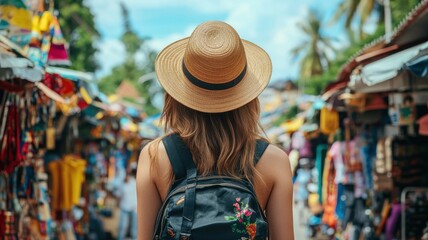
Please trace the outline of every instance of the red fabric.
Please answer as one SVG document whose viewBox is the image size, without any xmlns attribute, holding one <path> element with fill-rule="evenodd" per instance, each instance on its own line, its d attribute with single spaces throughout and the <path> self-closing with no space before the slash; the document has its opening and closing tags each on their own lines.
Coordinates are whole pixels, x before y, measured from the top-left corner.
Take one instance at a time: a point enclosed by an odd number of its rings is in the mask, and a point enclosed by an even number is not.
<svg viewBox="0 0 428 240">
<path fill-rule="evenodd" d="M 44 80 L 42 81 L 47 87 L 51 89 L 55 89 L 56 83 L 56 79 L 54 78 L 56 78 L 55 74 L 46 73 L 45 76 Z"/>
<path fill-rule="evenodd" d="M 58 85 L 58 89 L 53 89 L 56 90 L 60 95 L 65 96 L 69 96 L 73 95 L 75 91 L 74 90 L 75 85 L 74 85 L 73 81 L 69 80 L 59 77 L 56 78 Z"/>
<path fill-rule="evenodd" d="M 62 78 L 60 75 L 56 74 L 52 74 L 46 73 L 43 82 L 47 87 L 53 90 L 57 93 L 63 96 L 67 97 L 73 95 L 75 91 L 74 92 L 75 87 L 74 82 L 70 80 Z"/>
<path fill-rule="evenodd" d="M 86 109 L 89 105 L 85 100 L 80 98 L 77 103 L 78 106 L 81 110 Z"/>
<path fill-rule="evenodd" d="M 0 211 L 0 236 L 5 236 L 5 231 L 6 225 L 4 211 Z"/>
<path fill-rule="evenodd" d="M 419 126 L 419 134 L 421 135 L 428 136 L 428 114 L 426 115 L 425 115 L 421 118 L 418 120 Z"/>
<path fill-rule="evenodd" d="M 10 106 L 9 108 L 6 127 L 2 143 L 6 142 L 6 147 L 3 149 L 1 149 L 0 167 L 0 171 L 5 171 L 10 174 L 17 165 L 22 161 L 21 150 L 20 133 L 21 135 L 20 128 L 20 120 L 19 115 L 20 117 L 19 109 L 14 106 Z"/>
<path fill-rule="evenodd" d="M 16 93 L 20 92 L 24 90 L 24 87 L 22 86 L 16 85 L 5 81 L 1 81 L 0 79 L 0 89 L 2 89 L 9 92 Z"/>
<path fill-rule="evenodd" d="M 51 43 L 50 49 L 48 55 L 48 61 L 53 62 L 69 62 L 68 54 L 64 44 L 57 44 Z"/>
</svg>

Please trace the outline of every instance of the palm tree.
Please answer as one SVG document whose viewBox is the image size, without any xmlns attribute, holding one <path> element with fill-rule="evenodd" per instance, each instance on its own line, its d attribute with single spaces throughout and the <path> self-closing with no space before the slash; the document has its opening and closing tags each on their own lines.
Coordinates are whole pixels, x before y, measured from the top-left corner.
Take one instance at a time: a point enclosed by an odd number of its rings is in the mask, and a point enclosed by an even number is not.
<svg viewBox="0 0 428 240">
<path fill-rule="evenodd" d="M 308 17 L 306 22 L 297 24 L 302 32 L 304 32 L 306 36 L 306 40 L 299 45 L 292 49 L 292 53 L 295 58 L 303 55 L 302 59 L 300 63 L 300 76 L 303 80 L 314 76 L 322 74 L 329 64 L 329 59 L 327 55 L 327 51 L 335 49 L 331 44 L 332 39 L 327 37 L 322 34 L 321 18 L 319 14 L 315 11 L 311 10 Z"/>
<path fill-rule="evenodd" d="M 380 5 L 383 0 L 344 0 L 339 6 L 337 11 L 332 20 L 332 22 L 336 22 L 343 17 L 345 17 L 345 26 L 348 30 L 348 32 L 352 38 L 353 33 L 351 28 L 351 24 L 355 19 L 359 20 L 358 28 L 359 38 L 361 39 L 364 37 L 363 30 L 364 25 L 366 24 L 370 16 L 376 11 L 379 13 L 379 21 L 383 20 L 382 19 L 383 13 L 383 9 Z"/>
</svg>

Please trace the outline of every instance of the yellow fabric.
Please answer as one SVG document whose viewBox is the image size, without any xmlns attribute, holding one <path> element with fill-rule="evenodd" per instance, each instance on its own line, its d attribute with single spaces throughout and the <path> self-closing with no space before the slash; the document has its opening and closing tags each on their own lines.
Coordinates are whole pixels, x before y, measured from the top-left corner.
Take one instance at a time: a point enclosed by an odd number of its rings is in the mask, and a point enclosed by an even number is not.
<svg viewBox="0 0 428 240">
<path fill-rule="evenodd" d="M 322 202 L 324 205 L 327 204 L 327 197 L 328 191 L 327 193 L 328 178 L 330 174 L 330 165 L 332 164 L 331 161 L 332 159 L 328 152 L 325 160 L 323 172 L 323 176 L 322 181 L 323 181 L 322 190 Z"/>
<path fill-rule="evenodd" d="M 109 95 L 108 98 L 109 102 L 112 103 L 117 102 L 119 100 L 119 96 L 115 94 L 111 94 L 113 95 Z"/>
<path fill-rule="evenodd" d="M 327 109 L 329 108 L 325 107 L 321 109 L 320 120 L 320 128 L 321 132 L 327 135 L 332 134 L 333 134 L 338 130 L 339 126 L 339 117 L 338 112 L 332 109 Z"/>
<path fill-rule="evenodd" d="M 32 31 L 39 34 L 41 33 L 39 25 L 40 25 L 40 17 L 39 15 L 35 15 L 32 19 Z"/>
<path fill-rule="evenodd" d="M 73 110 L 79 106 L 77 106 L 78 100 L 78 99 L 77 95 L 72 95 L 68 100 L 67 98 L 67 103 L 64 103 L 56 102 L 57 106 L 62 112 L 65 116 L 69 116 L 72 111 Z"/>
<path fill-rule="evenodd" d="M 81 194 L 81 187 L 85 180 L 85 176 L 84 173 L 86 165 L 86 161 L 72 155 L 66 155 L 62 160 L 49 163 L 48 168 L 50 172 L 51 176 L 51 186 L 52 206 L 53 210 L 70 210 L 74 205 L 78 204 Z"/>
<path fill-rule="evenodd" d="M 60 161 L 53 161 L 48 164 L 48 169 L 50 173 L 50 177 L 51 189 L 50 187 L 51 197 L 52 209 L 55 210 L 59 210 L 61 209 L 60 204 L 61 200 L 60 191 L 60 184 L 61 168 L 60 170 L 61 165 Z"/>
<path fill-rule="evenodd" d="M 84 172 L 87 162 L 72 155 L 66 155 L 62 161 L 62 171 L 63 169 L 62 178 L 62 185 L 64 188 L 63 195 L 63 199 L 62 206 L 63 210 L 71 210 L 72 206 L 78 204 L 81 194 L 81 189 L 83 182 L 84 184 L 85 178 Z"/>
<path fill-rule="evenodd" d="M 32 22 L 31 13 L 27 10 L 23 8 L 18 8 L 14 6 L 4 5 L 0 7 L 0 12 L 4 13 L 0 15 L 0 19 L 3 19 L 9 22 L 10 24 L 23 29 L 31 30 L 32 24 Z"/>
<path fill-rule="evenodd" d="M 49 30 L 50 26 L 54 19 L 54 17 L 51 12 L 47 11 L 45 11 L 42 15 L 40 19 L 39 26 L 40 31 L 45 32 L 47 32 Z"/>
<path fill-rule="evenodd" d="M 81 87 L 80 89 L 80 93 L 83 99 L 87 104 L 91 104 L 92 103 L 92 99 L 87 91 L 84 87 Z"/>
<path fill-rule="evenodd" d="M 297 118 L 295 119 L 290 121 L 284 122 L 281 126 L 285 131 L 291 133 L 289 132 L 294 132 L 298 131 L 300 127 L 304 124 L 304 119 L 302 118 Z"/>
<path fill-rule="evenodd" d="M 51 127 L 48 127 L 46 131 L 46 149 L 49 150 L 55 149 L 55 128 Z"/>
</svg>

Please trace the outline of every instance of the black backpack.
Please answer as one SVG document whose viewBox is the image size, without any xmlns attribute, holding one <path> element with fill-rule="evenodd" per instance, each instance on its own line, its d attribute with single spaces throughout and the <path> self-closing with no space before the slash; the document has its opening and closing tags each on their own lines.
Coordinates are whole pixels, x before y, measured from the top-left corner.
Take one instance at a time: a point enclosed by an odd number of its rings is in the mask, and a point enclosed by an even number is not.
<svg viewBox="0 0 428 240">
<path fill-rule="evenodd" d="M 268 225 L 266 217 L 258 202 L 252 185 L 246 180 L 240 180 L 225 176 L 211 175 L 202 177 L 197 175 L 197 171 L 190 152 L 180 137 L 175 133 L 162 139 L 171 163 L 176 180 L 173 184 L 158 214 L 153 239 L 169 239 L 186 240 L 190 239 L 197 240 L 201 239 L 208 240 L 259 240 L 268 238 Z M 261 140 L 256 141 L 255 162 L 256 164 L 269 144 Z"/>
</svg>

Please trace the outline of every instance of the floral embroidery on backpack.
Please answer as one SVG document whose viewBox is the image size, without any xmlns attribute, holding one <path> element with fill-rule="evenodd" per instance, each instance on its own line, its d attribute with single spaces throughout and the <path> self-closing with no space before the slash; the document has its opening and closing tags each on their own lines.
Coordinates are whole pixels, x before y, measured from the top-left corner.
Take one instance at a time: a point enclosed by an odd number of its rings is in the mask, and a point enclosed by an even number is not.
<svg viewBox="0 0 428 240">
<path fill-rule="evenodd" d="M 248 238 L 244 237 L 241 238 L 241 240 L 251 240 L 255 239 L 257 226 L 256 223 L 251 223 L 251 216 L 253 213 L 253 209 L 249 208 L 248 203 L 246 203 L 242 202 L 240 198 L 236 198 L 236 202 L 233 205 L 235 209 L 234 208 L 235 215 L 233 216 L 225 216 L 225 219 L 229 221 L 235 221 L 235 222 L 232 226 L 232 231 L 236 233 L 249 235 L 248 236 Z"/>
</svg>

